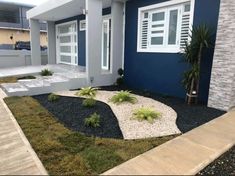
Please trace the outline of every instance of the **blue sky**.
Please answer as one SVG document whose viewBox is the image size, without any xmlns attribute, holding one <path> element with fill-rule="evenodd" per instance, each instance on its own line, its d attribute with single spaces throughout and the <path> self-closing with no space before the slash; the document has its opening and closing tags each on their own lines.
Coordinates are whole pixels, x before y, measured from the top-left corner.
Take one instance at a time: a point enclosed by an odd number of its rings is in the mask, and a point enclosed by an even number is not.
<svg viewBox="0 0 235 176">
<path fill-rule="evenodd" d="M 48 0 L 0 0 L 0 1 L 11 2 L 22 3 L 30 5 L 38 5 Z"/>
</svg>

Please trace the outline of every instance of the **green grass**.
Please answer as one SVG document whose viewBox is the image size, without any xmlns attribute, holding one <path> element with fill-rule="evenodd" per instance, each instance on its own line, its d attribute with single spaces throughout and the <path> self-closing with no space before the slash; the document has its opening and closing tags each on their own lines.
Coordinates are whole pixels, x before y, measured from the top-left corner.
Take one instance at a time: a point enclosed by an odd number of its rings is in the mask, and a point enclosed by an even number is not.
<svg viewBox="0 0 235 176">
<path fill-rule="evenodd" d="M 50 175 L 80 175 L 99 174 L 130 159 L 163 143 L 174 138 L 176 136 L 171 136 L 159 138 L 154 138 L 142 140 L 128 140 L 106 139 L 91 137 L 87 137 L 78 132 L 74 132 L 66 128 L 54 118 L 52 114 L 50 113 L 34 99 L 30 97 L 10 97 L 5 99 L 6 103 L 11 110 L 31 144 L 46 168 Z"/>
<path fill-rule="evenodd" d="M 0 84 L 5 83 L 16 83 L 17 81 L 17 77 L 6 77 L 4 78 L 0 78 Z"/>
</svg>

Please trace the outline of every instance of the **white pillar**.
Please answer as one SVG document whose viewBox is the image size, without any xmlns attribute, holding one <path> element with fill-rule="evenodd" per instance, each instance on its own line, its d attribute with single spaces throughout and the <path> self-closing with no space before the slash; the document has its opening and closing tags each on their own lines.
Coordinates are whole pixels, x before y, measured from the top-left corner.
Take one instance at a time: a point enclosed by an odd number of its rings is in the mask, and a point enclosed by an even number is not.
<svg viewBox="0 0 235 176">
<path fill-rule="evenodd" d="M 120 2 L 121 1 L 114 0 L 113 2 L 112 0 L 111 11 L 111 30 L 112 28 L 111 37 L 111 61 L 112 61 L 111 65 L 112 71 L 115 76 L 118 76 L 117 71 L 120 67 L 121 69 L 123 65 L 123 42 L 124 34 L 123 30 L 124 20 L 124 3 Z"/>
<path fill-rule="evenodd" d="M 51 21 L 48 21 L 47 24 L 47 28 L 48 44 L 48 64 L 56 64 L 56 40 L 55 23 Z"/>
<path fill-rule="evenodd" d="M 88 13 L 87 12 L 86 19 L 87 24 L 86 35 L 86 67 L 89 84 L 96 85 L 100 77 L 101 73 L 101 52 L 102 46 L 101 48 L 102 40 L 102 0 L 86 0 L 86 9 Z"/>
<path fill-rule="evenodd" d="M 31 19 L 30 20 L 30 33 L 31 49 L 31 64 L 34 65 L 41 65 L 41 57 L 40 40 L 40 27 L 39 20 Z"/>
</svg>

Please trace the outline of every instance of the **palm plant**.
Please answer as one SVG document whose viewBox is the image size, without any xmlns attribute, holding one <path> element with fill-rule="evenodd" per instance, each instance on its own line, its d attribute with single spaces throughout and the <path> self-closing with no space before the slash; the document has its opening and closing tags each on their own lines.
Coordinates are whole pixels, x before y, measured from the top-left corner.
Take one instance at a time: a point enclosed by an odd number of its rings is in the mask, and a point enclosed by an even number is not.
<svg viewBox="0 0 235 176">
<path fill-rule="evenodd" d="M 184 77 L 182 82 L 184 85 L 186 90 L 189 95 L 188 103 L 190 104 L 191 102 L 191 98 L 194 91 L 195 91 L 197 95 L 199 95 L 200 77 L 201 63 L 203 51 L 204 49 L 213 47 L 213 42 L 212 38 L 213 34 L 212 30 L 204 24 L 196 27 L 191 31 L 190 39 L 191 39 L 190 43 L 186 42 L 183 51 L 183 57 L 185 61 L 191 65 L 191 69 L 188 71 L 184 72 Z M 197 103 L 198 99 L 198 97 L 196 101 Z"/>
</svg>

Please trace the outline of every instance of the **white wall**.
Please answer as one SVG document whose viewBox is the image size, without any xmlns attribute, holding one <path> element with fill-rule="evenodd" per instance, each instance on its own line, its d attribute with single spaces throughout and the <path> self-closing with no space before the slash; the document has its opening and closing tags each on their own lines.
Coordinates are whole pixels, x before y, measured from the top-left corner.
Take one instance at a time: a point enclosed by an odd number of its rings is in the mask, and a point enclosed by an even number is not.
<svg viewBox="0 0 235 176">
<path fill-rule="evenodd" d="M 12 50 L 0 50 L 0 68 L 7 68 L 11 67 L 26 66 L 31 65 L 31 53 L 30 51 Z M 42 64 L 45 65 L 48 63 L 47 53 L 46 52 L 42 52 L 41 55 L 42 60 Z"/>
</svg>

